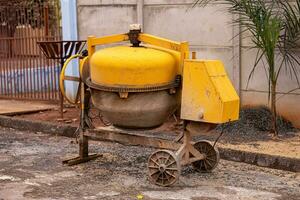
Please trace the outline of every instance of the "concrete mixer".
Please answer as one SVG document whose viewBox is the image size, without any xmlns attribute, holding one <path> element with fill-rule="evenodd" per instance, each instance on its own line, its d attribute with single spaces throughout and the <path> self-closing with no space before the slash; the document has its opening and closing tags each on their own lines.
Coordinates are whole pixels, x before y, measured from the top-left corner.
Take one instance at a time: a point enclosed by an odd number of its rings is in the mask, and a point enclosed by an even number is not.
<svg viewBox="0 0 300 200">
<path fill-rule="evenodd" d="M 162 148 L 150 155 L 148 162 L 149 180 L 155 184 L 162 186 L 169 186 L 175 183 L 179 178 L 181 166 L 192 164 L 197 171 L 211 171 L 216 167 L 219 161 L 219 153 L 216 147 L 207 141 L 192 142 L 191 133 L 185 129 L 189 121 L 203 125 L 224 123 L 238 119 L 239 111 L 239 98 L 226 73 L 222 62 L 218 60 L 196 60 L 193 52 L 193 59 L 190 59 L 189 47 L 187 42 L 177 42 L 143 33 L 139 27 L 134 25 L 128 33 L 102 37 L 98 38 L 93 36 L 87 38 L 87 52 L 80 55 L 74 55 L 66 61 L 60 76 L 60 89 L 67 100 L 71 103 L 81 105 L 81 121 L 79 129 L 79 157 L 63 161 L 68 165 L 81 163 L 96 158 L 98 154 L 88 155 L 88 139 L 99 139 Z M 182 134 L 174 141 L 169 141 L 135 133 L 147 133 L 146 129 L 154 129 L 163 124 L 177 110 L 183 122 Z M 102 127 L 97 129 L 92 127 L 88 119 L 88 113 L 90 104 L 96 107 L 104 118 L 112 124 L 110 128 Z M 79 65 L 80 77 L 67 76 L 65 71 L 71 60 L 75 58 L 79 59 Z M 65 92 L 65 81 L 78 81 L 78 94 L 72 100 Z M 115 43 L 119 45 L 108 46 Z"/>
</svg>

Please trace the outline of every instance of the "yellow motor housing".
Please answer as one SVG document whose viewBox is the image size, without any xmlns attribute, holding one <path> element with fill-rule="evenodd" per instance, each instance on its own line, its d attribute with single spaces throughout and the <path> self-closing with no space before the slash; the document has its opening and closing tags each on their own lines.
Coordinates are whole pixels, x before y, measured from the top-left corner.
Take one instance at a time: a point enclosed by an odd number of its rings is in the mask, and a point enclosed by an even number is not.
<svg viewBox="0 0 300 200">
<path fill-rule="evenodd" d="M 239 98 L 226 73 L 225 68 L 222 62 L 218 60 L 190 60 L 186 59 L 184 64 L 181 109 L 181 118 L 186 120 L 210 123 L 224 123 L 237 120 L 239 117 Z"/>
</svg>

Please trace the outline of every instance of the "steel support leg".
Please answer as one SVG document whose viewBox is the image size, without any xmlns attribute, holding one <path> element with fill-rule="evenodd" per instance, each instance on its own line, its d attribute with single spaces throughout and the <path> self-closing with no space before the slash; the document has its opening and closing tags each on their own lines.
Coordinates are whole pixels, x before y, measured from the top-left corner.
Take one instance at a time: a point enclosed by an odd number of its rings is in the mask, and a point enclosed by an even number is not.
<svg viewBox="0 0 300 200">
<path fill-rule="evenodd" d="M 78 157 L 66 160 L 63 161 L 63 164 L 66 164 L 70 166 L 86 162 L 96 158 L 103 155 L 99 154 L 90 154 L 89 156 L 88 143 L 88 138 L 85 134 L 87 128 L 90 128 L 91 124 L 89 124 L 89 119 L 88 121 L 87 115 L 89 107 L 90 95 L 86 90 L 87 88 L 85 84 L 81 84 L 81 112 L 80 129 L 79 148 L 79 155 Z"/>
<path fill-rule="evenodd" d="M 203 154 L 202 154 L 197 150 L 194 147 L 192 143 L 192 138 L 190 132 L 186 130 L 187 122 L 188 121 L 184 120 L 183 125 L 183 133 L 182 131 L 183 137 L 183 143 L 180 147 L 175 154 L 177 158 L 182 166 L 190 164 L 196 161 L 201 160 L 205 158 Z"/>
</svg>

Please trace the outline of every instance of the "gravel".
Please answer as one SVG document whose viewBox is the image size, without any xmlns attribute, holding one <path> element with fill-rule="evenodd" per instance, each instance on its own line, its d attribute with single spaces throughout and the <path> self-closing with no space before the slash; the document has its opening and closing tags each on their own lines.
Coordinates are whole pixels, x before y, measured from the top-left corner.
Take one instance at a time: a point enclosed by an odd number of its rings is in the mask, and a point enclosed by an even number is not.
<svg viewBox="0 0 300 200">
<path fill-rule="evenodd" d="M 90 141 L 90 152 L 102 153 L 102 157 L 90 162 L 70 167 L 61 165 L 61 160 L 65 157 L 72 157 L 77 155 L 77 144 L 71 143 L 71 139 L 66 137 L 45 135 L 40 133 L 26 132 L 0 128 L 0 179 L 0 197 L 6 200 L 13 199 L 95 199 L 123 200 L 135 199 L 138 194 L 144 195 L 147 200 L 168 200 L 222 199 L 239 199 L 256 200 L 271 199 L 276 200 L 291 199 L 297 200 L 300 195 L 300 175 L 295 173 L 258 167 L 241 163 L 232 162 L 221 160 L 219 166 L 211 173 L 198 173 L 190 166 L 182 168 L 182 174 L 178 182 L 173 187 L 163 188 L 152 185 L 147 179 L 147 158 L 155 149 L 133 146 L 126 146 L 115 143 Z"/>
<path fill-rule="evenodd" d="M 271 123 L 272 115 L 270 111 L 267 107 L 257 107 L 255 108 L 247 108 L 241 109 L 240 114 L 240 118 L 238 121 L 227 123 L 223 125 L 220 125 L 215 129 L 219 132 L 224 131 L 224 140 L 234 137 L 236 141 L 244 141 L 263 140 L 270 139 L 270 133 L 272 125 Z M 286 138 L 293 137 L 295 132 L 300 131 L 294 127 L 293 127 L 292 123 L 280 116 L 277 117 L 277 122 L 279 134 L 280 138 Z"/>
</svg>

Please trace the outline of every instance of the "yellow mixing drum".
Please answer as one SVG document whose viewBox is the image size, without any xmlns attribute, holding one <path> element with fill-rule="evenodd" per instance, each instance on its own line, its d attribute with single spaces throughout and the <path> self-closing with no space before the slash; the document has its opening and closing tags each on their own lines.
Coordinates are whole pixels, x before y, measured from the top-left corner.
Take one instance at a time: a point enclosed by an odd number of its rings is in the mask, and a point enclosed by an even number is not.
<svg viewBox="0 0 300 200">
<path fill-rule="evenodd" d="M 177 74 L 179 66 L 178 59 L 178 54 L 173 52 L 144 46 L 117 46 L 96 51 L 90 58 L 90 77 L 86 80 L 87 85 L 91 88 L 93 104 L 100 110 L 102 115 L 115 126 L 131 128 L 148 128 L 161 125 L 177 108 L 179 104 L 178 97 L 176 90 L 180 84 L 180 78 Z"/>
</svg>

